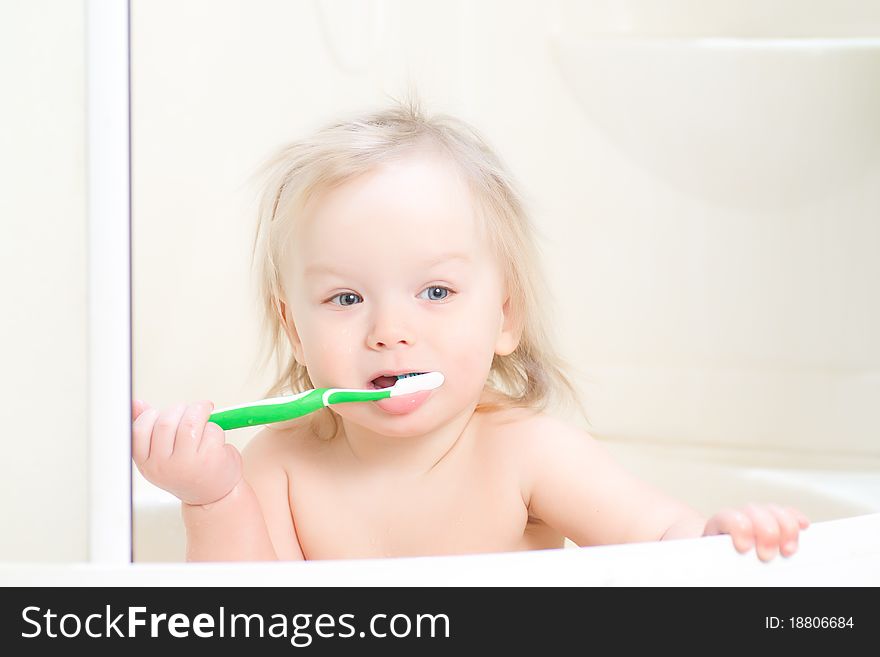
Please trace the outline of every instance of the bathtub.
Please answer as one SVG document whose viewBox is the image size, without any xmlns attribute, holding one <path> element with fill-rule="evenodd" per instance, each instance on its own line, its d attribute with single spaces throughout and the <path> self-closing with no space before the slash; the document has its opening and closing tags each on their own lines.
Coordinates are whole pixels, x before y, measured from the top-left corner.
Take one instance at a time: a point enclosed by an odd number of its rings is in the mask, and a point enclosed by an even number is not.
<svg viewBox="0 0 880 657">
<path fill-rule="evenodd" d="M 742 556 L 734 551 L 727 536 L 658 542 L 512 553 L 410 558 L 319 561 L 314 562 L 74 564 L 0 564 L 0 584 L 7 586 L 333 586 L 777 586 L 880 586 L 880 513 L 814 523 L 801 537 L 799 552 L 789 559 L 777 558 L 766 564 L 759 561 L 752 552 Z M 167 505 L 164 515 L 171 518 L 171 505 Z"/>
<path fill-rule="evenodd" d="M 278 583 L 321 585 L 348 582 L 366 584 L 547 584 L 610 585 L 633 584 L 716 584 L 769 583 L 854 585 L 880 582 L 880 470 L 848 467 L 789 468 L 740 464 L 729 454 L 707 449 L 663 447 L 605 442 L 616 458 L 629 470 L 708 515 L 724 507 L 752 502 L 774 502 L 799 507 L 814 523 L 802 535 L 800 551 L 790 560 L 777 558 L 763 565 L 753 551 L 741 556 L 733 550 L 728 536 L 689 540 L 580 548 L 568 541 L 565 549 L 525 553 L 317 562 L 305 564 L 175 564 L 184 560 L 185 536 L 177 500 L 135 474 L 134 555 L 133 582 L 174 574 L 191 583 L 206 582 L 219 575 L 229 582 Z M 61 568 L 54 576 L 76 579 L 77 575 Z M 104 571 L 96 571 L 94 576 L 101 580 Z"/>
</svg>

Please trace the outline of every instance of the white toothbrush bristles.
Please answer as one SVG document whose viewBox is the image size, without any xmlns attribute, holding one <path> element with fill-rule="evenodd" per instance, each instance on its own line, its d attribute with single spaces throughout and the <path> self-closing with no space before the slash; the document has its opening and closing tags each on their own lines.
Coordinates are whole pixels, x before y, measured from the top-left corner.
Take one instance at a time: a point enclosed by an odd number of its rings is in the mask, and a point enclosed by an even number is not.
<svg viewBox="0 0 880 657">
<path fill-rule="evenodd" d="M 390 389 L 390 393 L 392 397 L 423 391 L 433 390 L 441 386 L 445 380 L 443 374 L 439 372 L 429 372 L 418 375 L 399 379 Z"/>
</svg>

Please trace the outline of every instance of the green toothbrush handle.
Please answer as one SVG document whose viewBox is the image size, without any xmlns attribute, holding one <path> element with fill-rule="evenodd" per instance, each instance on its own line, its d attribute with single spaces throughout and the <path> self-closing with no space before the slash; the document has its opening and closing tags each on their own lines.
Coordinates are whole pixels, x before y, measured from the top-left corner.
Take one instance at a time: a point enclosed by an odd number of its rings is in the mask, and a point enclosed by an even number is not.
<svg viewBox="0 0 880 657">
<path fill-rule="evenodd" d="M 292 419 L 315 411 L 323 407 L 322 397 L 324 390 L 316 389 L 291 401 L 271 404 L 253 404 L 224 409 L 215 412 L 209 417 L 209 421 L 218 424 L 222 429 L 227 430 L 250 426 L 262 425 Z"/>
<path fill-rule="evenodd" d="M 374 391 L 348 390 L 344 389 L 329 389 L 334 391 L 328 395 L 328 404 L 333 404 L 350 402 L 373 401 L 391 397 L 390 388 L 386 389 L 381 389 Z"/>
<path fill-rule="evenodd" d="M 360 401 L 371 401 L 391 397 L 388 389 L 373 391 L 353 391 L 323 388 L 319 388 L 300 395 L 290 401 L 274 403 L 258 403 L 218 410 L 211 414 L 208 421 L 218 424 L 222 429 L 227 430 L 250 426 L 263 425 L 293 419 L 313 412 L 325 406 L 324 399 L 325 393 L 332 391 L 327 396 L 327 404 Z"/>
</svg>

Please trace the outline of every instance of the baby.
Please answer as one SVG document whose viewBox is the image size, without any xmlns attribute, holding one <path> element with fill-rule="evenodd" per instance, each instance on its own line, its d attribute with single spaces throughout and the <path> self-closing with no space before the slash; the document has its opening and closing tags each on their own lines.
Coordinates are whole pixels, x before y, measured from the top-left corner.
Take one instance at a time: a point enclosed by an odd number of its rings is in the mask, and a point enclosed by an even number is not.
<svg viewBox="0 0 880 657">
<path fill-rule="evenodd" d="M 628 473 L 586 432 L 546 411 L 551 400 L 578 401 L 549 337 L 547 313 L 538 310 L 545 293 L 530 223 L 510 176 L 482 138 L 464 122 L 447 116 L 426 117 L 416 103 L 401 103 L 388 110 L 330 126 L 281 150 L 265 167 L 267 179 L 254 246 L 270 350 L 278 356 L 280 377 L 265 396 L 323 387 L 364 388 L 389 386 L 399 373 L 439 371 L 446 377 L 442 387 L 398 407 L 383 401 L 336 404 L 292 421 L 267 425 L 239 453 L 216 424 L 207 422 L 213 403 L 181 404 L 161 412 L 138 400 L 133 402 L 133 460 L 147 480 L 180 498 L 187 535 L 187 561 L 326 559 L 454 554 L 561 548 L 566 537 L 582 546 L 729 534 L 737 552 L 754 549 L 762 561 L 793 554 L 809 521 L 796 509 L 766 504 L 723 510 L 708 518 Z"/>
</svg>

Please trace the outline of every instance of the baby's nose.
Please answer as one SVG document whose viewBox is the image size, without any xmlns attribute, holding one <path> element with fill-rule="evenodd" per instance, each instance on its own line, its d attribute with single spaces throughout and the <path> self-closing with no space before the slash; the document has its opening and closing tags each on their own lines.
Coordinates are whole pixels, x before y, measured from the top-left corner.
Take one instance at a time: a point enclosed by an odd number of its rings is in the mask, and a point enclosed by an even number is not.
<svg viewBox="0 0 880 657">
<path fill-rule="evenodd" d="M 405 304 L 397 303 L 393 300 L 383 299 L 374 302 L 371 316 L 372 324 L 368 338 L 369 343 L 372 348 L 383 349 L 392 349 L 401 346 L 413 346 L 415 342 L 415 332 L 411 318 L 407 315 L 408 309 Z"/>
<path fill-rule="evenodd" d="M 405 328 L 400 324 L 386 324 L 384 325 L 377 325 L 371 333 L 369 339 L 371 345 L 375 348 L 394 348 L 401 345 L 412 346 L 414 342 L 413 332 Z"/>
<path fill-rule="evenodd" d="M 378 348 L 386 348 L 393 347 L 399 345 L 407 345 L 411 346 L 412 340 L 408 338 L 387 338 L 383 339 L 377 339 L 373 341 L 374 346 Z"/>
</svg>

